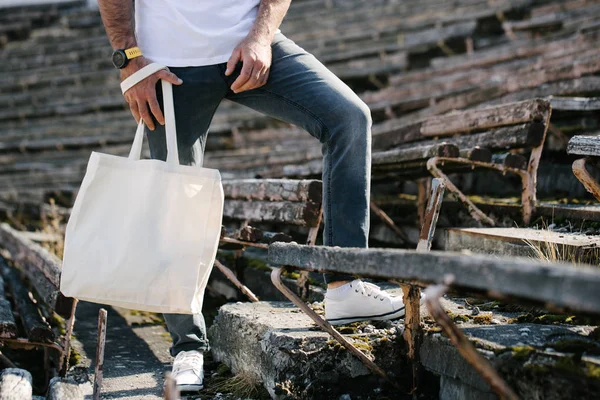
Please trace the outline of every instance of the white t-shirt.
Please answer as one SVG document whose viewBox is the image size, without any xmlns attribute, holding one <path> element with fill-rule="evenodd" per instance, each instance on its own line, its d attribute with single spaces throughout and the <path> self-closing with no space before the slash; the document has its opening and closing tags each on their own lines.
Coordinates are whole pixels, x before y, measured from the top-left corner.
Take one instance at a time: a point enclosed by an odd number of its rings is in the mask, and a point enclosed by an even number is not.
<svg viewBox="0 0 600 400">
<path fill-rule="evenodd" d="M 226 62 L 237 44 L 247 36 L 256 18 L 260 0 L 135 0 L 135 18 L 137 42 L 145 57 L 153 61 L 167 66 L 178 67 L 211 65 Z"/>
</svg>

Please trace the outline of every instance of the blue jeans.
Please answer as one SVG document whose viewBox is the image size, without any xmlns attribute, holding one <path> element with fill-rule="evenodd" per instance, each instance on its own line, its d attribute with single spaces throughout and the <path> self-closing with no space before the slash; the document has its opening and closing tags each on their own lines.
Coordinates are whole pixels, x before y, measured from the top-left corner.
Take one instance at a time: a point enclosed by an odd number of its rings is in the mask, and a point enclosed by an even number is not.
<svg viewBox="0 0 600 400">
<path fill-rule="evenodd" d="M 369 207 L 371 164 L 371 117 L 369 108 L 352 90 L 310 54 L 279 32 L 275 37 L 272 46 L 273 59 L 268 82 L 263 87 L 235 94 L 229 88 L 240 72 L 241 64 L 231 76 L 225 77 L 226 63 L 208 66 L 170 68 L 172 72 L 183 80 L 182 86 L 173 86 L 180 163 L 190 165 L 201 165 L 209 126 L 219 104 L 225 98 L 251 108 L 267 115 L 301 127 L 322 143 L 323 163 L 323 214 L 324 222 L 323 245 L 349 247 L 367 247 L 369 230 Z M 204 321 L 201 315 L 168 314 L 165 319 L 173 339 L 172 356 L 183 350 L 208 350 Z M 157 124 L 156 131 L 147 131 L 152 159 L 166 159 L 165 128 Z M 326 282 L 355 279 L 346 275 L 325 275 Z"/>
</svg>

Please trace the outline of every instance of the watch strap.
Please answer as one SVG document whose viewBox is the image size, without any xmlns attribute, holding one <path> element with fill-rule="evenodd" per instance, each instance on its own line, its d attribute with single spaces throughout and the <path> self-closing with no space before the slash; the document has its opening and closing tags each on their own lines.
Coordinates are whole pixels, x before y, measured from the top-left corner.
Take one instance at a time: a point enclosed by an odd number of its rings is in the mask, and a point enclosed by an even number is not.
<svg viewBox="0 0 600 400">
<path fill-rule="evenodd" d="M 131 47 L 133 48 L 125 49 L 124 51 L 127 57 L 127 59 L 132 59 L 138 57 L 142 55 L 142 52 L 140 48 L 138 47 Z"/>
</svg>

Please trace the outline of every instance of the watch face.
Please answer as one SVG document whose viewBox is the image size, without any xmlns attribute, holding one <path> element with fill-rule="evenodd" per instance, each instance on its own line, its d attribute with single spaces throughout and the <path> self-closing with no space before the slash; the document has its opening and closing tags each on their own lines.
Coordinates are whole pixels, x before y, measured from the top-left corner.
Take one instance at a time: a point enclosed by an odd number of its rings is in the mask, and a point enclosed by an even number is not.
<svg viewBox="0 0 600 400">
<path fill-rule="evenodd" d="M 113 63 L 116 68 L 122 68 L 125 66 L 127 59 L 125 53 L 121 50 L 117 50 L 113 53 L 112 60 Z"/>
</svg>

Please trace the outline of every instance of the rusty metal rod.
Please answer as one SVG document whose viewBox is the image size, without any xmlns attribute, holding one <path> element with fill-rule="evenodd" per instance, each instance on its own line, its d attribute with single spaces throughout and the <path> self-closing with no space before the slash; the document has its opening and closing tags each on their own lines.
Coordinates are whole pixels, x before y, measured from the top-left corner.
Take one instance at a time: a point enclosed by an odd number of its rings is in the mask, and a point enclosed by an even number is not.
<svg viewBox="0 0 600 400">
<path fill-rule="evenodd" d="M 411 244 L 410 239 L 406 235 L 393 221 L 384 211 L 375 204 L 375 202 L 371 200 L 370 203 L 370 208 L 382 221 L 386 225 L 393 231 L 394 231 L 403 242 L 407 244 Z"/>
<path fill-rule="evenodd" d="M 215 265 L 226 277 L 230 281 L 244 294 L 253 302 L 258 302 L 259 300 L 257 296 L 248 288 L 240 281 L 237 278 L 233 272 L 227 267 L 217 260 L 215 260 Z"/>
<path fill-rule="evenodd" d="M 490 386 L 495 393 L 502 399 L 511 400 L 517 400 L 520 398 L 516 394 L 506 383 L 493 367 L 489 361 L 480 354 L 469 340 L 453 322 L 446 313 L 440 302 L 440 298 L 445 294 L 448 288 L 445 284 L 429 286 L 425 291 L 425 302 L 431 315 L 444 331 L 458 350 L 461 355 L 482 377 Z"/>
<path fill-rule="evenodd" d="M 98 320 L 98 331 L 96 355 L 95 366 L 95 376 L 93 388 L 93 400 L 101 400 L 101 393 L 103 377 L 103 372 L 104 354 L 106 339 L 106 333 L 107 311 L 104 309 L 100 309 Z"/>
<path fill-rule="evenodd" d="M 264 249 L 268 249 L 269 244 L 260 243 L 256 243 L 243 241 L 236 239 L 225 237 L 221 237 L 220 240 L 221 242 L 228 243 L 239 244 L 248 247 L 255 247 Z"/>
<path fill-rule="evenodd" d="M 272 282 L 279 291 L 295 305 L 299 308 L 315 322 L 315 324 L 328 333 L 361 361 L 367 368 L 386 379 L 393 385 L 398 388 L 397 383 L 390 381 L 386 373 L 369 358 L 359 350 L 342 335 L 328 322 L 322 318 L 317 314 L 282 282 L 281 277 L 282 271 L 286 268 L 282 267 L 283 268 L 274 268 L 271 274 L 271 278 Z"/>
<path fill-rule="evenodd" d="M 65 335 L 63 343 L 63 350 L 61 353 L 61 355 L 58 368 L 61 376 L 65 378 L 69 365 L 69 361 L 71 350 L 70 344 L 74 325 L 75 319 L 75 312 L 78 301 L 77 299 L 73 299 L 72 307 L 70 317 L 66 321 L 65 331 Z"/>
<path fill-rule="evenodd" d="M 587 158 L 581 158 L 573 162 L 572 167 L 573 172 L 577 179 L 583 184 L 587 191 L 593 195 L 596 199 L 600 201 L 600 186 L 593 176 L 589 173 L 586 167 L 588 160 Z"/>
</svg>

